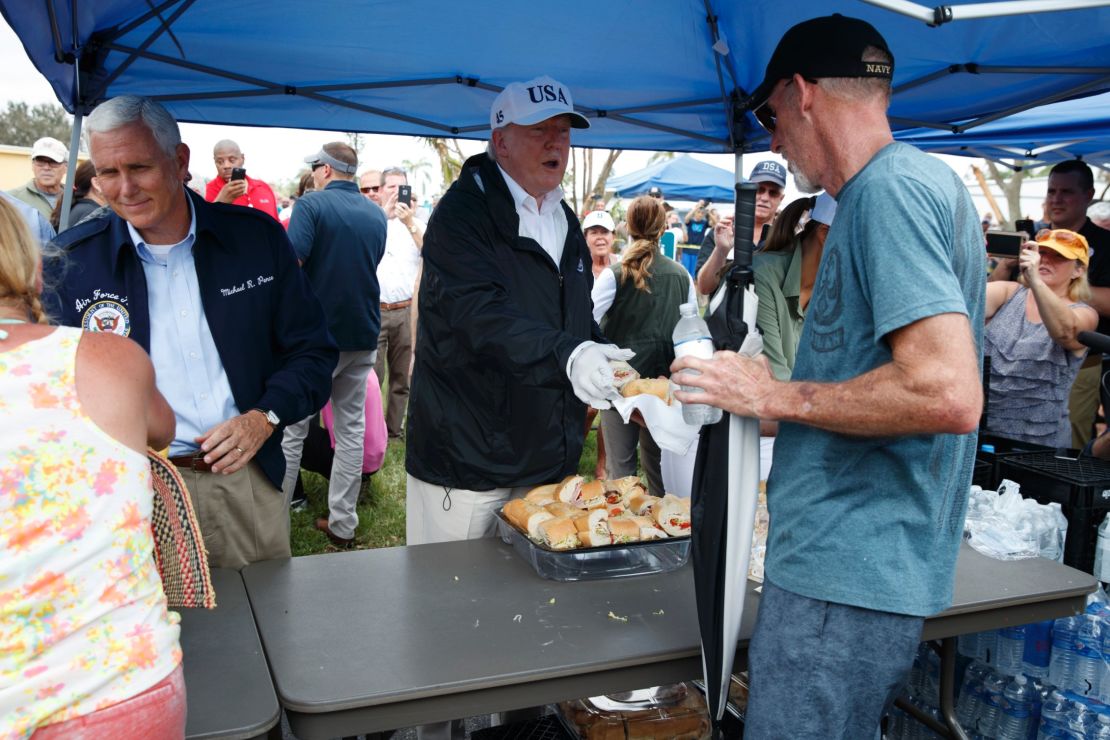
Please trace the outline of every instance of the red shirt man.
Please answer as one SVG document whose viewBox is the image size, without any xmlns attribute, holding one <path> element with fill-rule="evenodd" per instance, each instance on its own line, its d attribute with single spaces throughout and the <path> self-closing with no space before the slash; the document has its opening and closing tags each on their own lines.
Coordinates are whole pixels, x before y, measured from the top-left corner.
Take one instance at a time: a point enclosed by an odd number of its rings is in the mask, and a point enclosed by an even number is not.
<svg viewBox="0 0 1110 740">
<path fill-rule="evenodd" d="M 265 182 L 248 176 L 243 180 L 231 180 L 232 169 L 244 167 L 245 158 L 236 142 L 229 140 L 222 140 L 215 145 L 213 153 L 215 164 L 217 168 L 217 177 L 208 182 L 205 197 L 208 202 L 220 202 L 256 208 L 278 219 L 276 199 L 271 189 Z"/>
</svg>

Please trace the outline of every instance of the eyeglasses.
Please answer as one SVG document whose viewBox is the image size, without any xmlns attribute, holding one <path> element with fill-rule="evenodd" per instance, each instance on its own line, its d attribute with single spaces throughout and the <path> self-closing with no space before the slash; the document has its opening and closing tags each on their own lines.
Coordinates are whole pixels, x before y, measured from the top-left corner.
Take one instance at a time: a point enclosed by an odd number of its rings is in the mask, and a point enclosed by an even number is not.
<svg viewBox="0 0 1110 740">
<path fill-rule="evenodd" d="M 311 165 L 311 171 L 315 172 L 318 168 L 325 166 L 325 164 L 323 163 L 315 163 Z"/>
<path fill-rule="evenodd" d="M 774 133 L 777 126 L 777 115 L 773 107 L 767 102 L 754 110 L 753 114 L 759 123 L 770 133 Z M 784 90 L 795 82 L 793 78 L 789 78 L 783 86 Z M 807 82 L 814 85 L 817 81 L 817 79 L 803 78 Z"/>
<path fill-rule="evenodd" d="M 48 157 L 33 157 L 33 164 L 46 167 L 58 167 L 62 165 L 62 162 L 56 162 Z"/>
<path fill-rule="evenodd" d="M 360 187 L 361 193 L 366 194 L 379 192 L 381 186 L 368 186 L 364 187 Z"/>
</svg>

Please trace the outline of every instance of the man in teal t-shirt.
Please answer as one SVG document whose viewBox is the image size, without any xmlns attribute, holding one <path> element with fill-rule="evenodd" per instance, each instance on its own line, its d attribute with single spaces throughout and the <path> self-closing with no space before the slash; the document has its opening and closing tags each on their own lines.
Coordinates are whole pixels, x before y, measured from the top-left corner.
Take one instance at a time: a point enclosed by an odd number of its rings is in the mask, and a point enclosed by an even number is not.
<svg viewBox="0 0 1110 740">
<path fill-rule="evenodd" d="M 681 359 L 671 369 L 696 368 L 702 375 L 681 382 L 706 389 L 698 399 L 737 414 L 781 422 L 768 489 L 770 519 L 763 599 L 749 654 L 752 684 L 745 732 L 752 737 L 874 737 L 884 708 L 899 692 L 917 649 L 923 618 L 950 605 L 955 563 L 961 537 L 981 405 L 980 364 L 986 265 L 979 220 L 965 186 L 945 164 L 893 140 L 886 117 L 894 59 L 883 37 L 866 22 L 835 15 L 796 24 L 781 40 L 749 105 L 772 135 L 772 150 L 785 156 L 801 191 L 825 189 L 838 200 L 837 217 L 829 232 L 790 383 L 775 380 L 766 361 L 719 352 L 712 361 Z M 788 711 L 797 688 L 805 686 L 807 711 Z"/>
</svg>

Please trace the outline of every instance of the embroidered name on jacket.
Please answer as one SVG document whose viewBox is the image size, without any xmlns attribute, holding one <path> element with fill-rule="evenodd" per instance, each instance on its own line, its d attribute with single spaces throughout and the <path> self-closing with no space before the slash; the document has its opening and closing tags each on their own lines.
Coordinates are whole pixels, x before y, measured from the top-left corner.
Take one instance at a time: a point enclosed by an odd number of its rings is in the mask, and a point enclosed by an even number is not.
<svg viewBox="0 0 1110 740">
<path fill-rule="evenodd" d="M 242 282 L 229 288 L 221 288 L 220 292 L 222 296 L 226 297 L 252 289 L 273 281 L 274 277 L 272 275 L 268 276 L 259 275 L 256 279 L 249 279 Z"/>
</svg>

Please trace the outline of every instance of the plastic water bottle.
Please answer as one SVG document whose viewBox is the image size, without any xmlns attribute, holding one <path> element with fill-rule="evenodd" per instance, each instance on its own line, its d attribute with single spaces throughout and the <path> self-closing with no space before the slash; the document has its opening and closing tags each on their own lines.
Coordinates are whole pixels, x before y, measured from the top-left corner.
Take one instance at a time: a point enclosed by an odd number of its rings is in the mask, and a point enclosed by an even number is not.
<svg viewBox="0 0 1110 740">
<path fill-rule="evenodd" d="M 1023 659 L 1025 644 L 1025 625 L 1018 625 L 999 629 L 997 633 L 995 666 L 1001 672 L 1012 676 L 1021 673 L 1023 668 Z"/>
<path fill-rule="evenodd" d="M 1101 713 L 1097 715 L 1096 723 L 1090 736 L 1094 740 L 1110 740 L 1110 714 L 1105 714 Z"/>
<path fill-rule="evenodd" d="M 1091 614 L 1083 614 L 1078 617 L 1079 623 L 1075 645 L 1076 662 L 1074 682 L 1071 690 L 1082 696 L 1096 699 L 1099 693 L 1103 668 L 1102 655 L 1102 618 Z"/>
<path fill-rule="evenodd" d="M 957 719 L 962 726 L 969 729 L 974 726 L 974 722 L 980 711 L 982 700 L 983 681 L 990 672 L 990 667 L 980 661 L 974 661 L 966 667 L 958 698 L 956 707 Z"/>
<path fill-rule="evenodd" d="M 1093 572 L 1094 576 L 1102 583 L 1110 582 L 1110 514 L 1108 514 L 1099 527 Z"/>
<path fill-rule="evenodd" d="M 1000 715 L 995 736 L 999 740 L 1028 740 L 1033 721 L 1033 713 L 1035 701 L 1035 691 L 1024 675 L 1017 675 L 1006 687 L 1003 694 L 1002 711 Z"/>
<path fill-rule="evenodd" d="M 1097 696 L 1098 700 L 1104 704 L 1110 705 L 1110 617 L 1103 617 L 1102 624 L 1102 661 L 1103 667 Z"/>
<path fill-rule="evenodd" d="M 1065 617 L 1054 621 L 1049 676 L 1050 683 L 1062 690 L 1071 690 L 1074 685 L 1077 657 L 1075 650 L 1075 646 L 1079 624 L 1078 617 Z"/>
<path fill-rule="evenodd" d="M 993 667 L 997 666 L 997 631 L 993 630 L 983 632 L 979 633 L 978 648 L 978 653 L 977 658 Z"/>
<path fill-rule="evenodd" d="M 1056 502 L 1050 502 L 1049 506 L 1054 512 L 1056 519 L 1059 532 L 1060 552 L 1057 562 L 1063 563 L 1068 525 L 1068 520 L 1062 513 L 1061 503 Z"/>
<path fill-rule="evenodd" d="M 1051 651 L 1051 640 L 1053 621 L 1049 620 L 1025 625 L 1025 640 L 1022 664 L 1022 672 L 1032 677 L 1043 678 L 1047 677 L 1049 672 L 1049 662 Z"/>
<path fill-rule="evenodd" d="M 976 726 L 979 733 L 987 737 L 995 737 L 1002 713 L 1003 695 L 1007 685 L 1007 681 L 1005 677 L 992 670 L 984 680 L 983 685 L 983 698 L 977 718 Z"/>
<path fill-rule="evenodd" d="M 1053 690 L 1042 707 L 1041 718 L 1037 740 L 1050 740 L 1067 737 L 1067 713 L 1070 707 L 1070 703 L 1061 692 Z"/>
<path fill-rule="evenodd" d="M 696 303 L 686 303 L 679 306 L 680 318 L 673 331 L 673 340 L 676 359 L 689 356 L 708 360 L 713 358 L 714 348 L 709 330 L 705 321 L 698 315 Z M 717 423 L 722 417 L 721 409 L 703 404 L 684 403 L 682 407 L 683 420 L 690 425 L 699 426 Z M 681 386 L 681 390 L 688 392 L 703 392 L 700 388 Z M 694 375 L 701 374 L 691 368 L 683 371 Z"/>
<path fill-rule="evenodd" d="M 969 633 L 958 636 L 957 643 L 957 653 L 963 656 L 974 659 L 978 657 L 978 646 L 979 640 L 978 633 Z"/>
<path fill-rule="evenodd" d="M 1079 739 L 1088 739 L 1095 721 L 1095 716 L 1086 706 L 1079 702 L 1071 702 L 1066 715 L 1066 722 L 1065 727 L 1069 734 L 1064 737 Z"/>
</svg>

